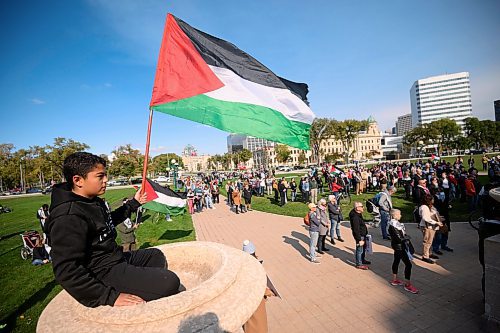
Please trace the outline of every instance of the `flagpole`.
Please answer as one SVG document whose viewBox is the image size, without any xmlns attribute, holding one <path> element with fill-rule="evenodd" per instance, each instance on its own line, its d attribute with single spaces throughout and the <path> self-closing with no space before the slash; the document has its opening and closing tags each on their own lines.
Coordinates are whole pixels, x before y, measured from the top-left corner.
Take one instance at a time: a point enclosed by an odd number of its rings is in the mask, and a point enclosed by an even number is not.
<svg viewBox="0 0 500 333">
<path fill-rule="evenodd" d="M 150 140 L 151 130 L 152 121 L 153 115 L 153 111 L 151 107 L 149 117 L 147 135 L 146 144 L 144 160 L 143 167 L 142 179 L 141 190 L 141 194 L 144 193 L 145 189 L 146 180 L 148 163 L 149 155 Z"/>
</svg>

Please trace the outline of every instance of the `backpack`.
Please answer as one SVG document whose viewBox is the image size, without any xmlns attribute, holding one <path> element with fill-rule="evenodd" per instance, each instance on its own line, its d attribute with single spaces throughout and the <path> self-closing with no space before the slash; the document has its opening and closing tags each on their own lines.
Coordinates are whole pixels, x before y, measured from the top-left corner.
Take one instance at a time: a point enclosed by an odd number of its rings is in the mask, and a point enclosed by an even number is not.
<svg viewBox="0 0 500 333">
<path fill-rule="evenodd" d="M 413 214 L 414 222 L 417 223 L 417 227 L 418 227 L 421 220 L 421 216 L 419 210 L 419 206 L 416 206 L 416 207 L 413 212 Z"/>
<path fill-rule="evenodd" d="M 310 219 L 309 212 L 304 216 L 303 220 L 305 225 L 310 226 Z"/>
<path fill-rule="evenodd" d="M 369 213 L 373 213 L 374 203 L 373 204 L 373 199 L 368 199 L 366 202 L 365 206 L 366 206 L 368 214 Z"/>
<path fill-rule="evenodd" d="M 375 206 L 379 207 L 380 197 L 381 199 L 382 193 L 383 192 L 380 192 L 376 194 L 371 200 L 371 201 Z"/>
</svg>

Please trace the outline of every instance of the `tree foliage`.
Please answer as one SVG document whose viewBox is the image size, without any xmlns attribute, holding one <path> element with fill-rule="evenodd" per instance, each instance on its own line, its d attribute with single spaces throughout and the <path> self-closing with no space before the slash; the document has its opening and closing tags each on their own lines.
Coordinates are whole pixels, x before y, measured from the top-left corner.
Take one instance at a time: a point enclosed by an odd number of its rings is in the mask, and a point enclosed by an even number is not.
<svg viewBox="0 0 500 333">
<path fill-rule="evenodd" d="M 277 161 L 280 163 L 284 163 L 288 160 L 291 155 L 291 151 L 289 150 L 288 146 L 279 144 L 275 147 L 276 157 Z"/>
<path fill-rule="evenodd" d="M 349 157 L 353 155 L 354 150 L 353 149 L 355 140 L 358 138 L 360 131 L 365 130 L 368 126 L 368 120 L 361 120 L 347 119 L 349 120 L 339 121 L 333 120 L 331 123 L 331 129 L 334 139 L 341 142 L 344 149 L 345 154 L 346 164 L 350 163 L 349 162 Z"/>
</svg>

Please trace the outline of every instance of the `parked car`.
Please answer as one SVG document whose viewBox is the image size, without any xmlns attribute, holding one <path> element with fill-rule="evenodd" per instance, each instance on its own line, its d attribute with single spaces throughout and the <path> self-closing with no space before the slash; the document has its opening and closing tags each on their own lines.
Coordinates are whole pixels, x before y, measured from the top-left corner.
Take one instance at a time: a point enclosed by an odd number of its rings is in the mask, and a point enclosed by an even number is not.
<svg viewBox="0 0 500 333">
<path fill-rule="evenodd" d="M 163 183 L 170 182 L 170 178 L 166 176 L 159 176 L 155 179 L 153 179 L 153 181 L 159 183 Z"/>
<path fill-rule="evenodd" d="M 282 171 L 286 172 L 291 171 L 291 168 L 287 166 L 279 166 L 275 169 L 278 171 Z"/>
<path fill-rule="evenodd" d="M 293 170 L 298 170 L 305 169 L 305 166 L 298 165 L 294 165 L 296 166 L 293 166 Z"/>
</svg>

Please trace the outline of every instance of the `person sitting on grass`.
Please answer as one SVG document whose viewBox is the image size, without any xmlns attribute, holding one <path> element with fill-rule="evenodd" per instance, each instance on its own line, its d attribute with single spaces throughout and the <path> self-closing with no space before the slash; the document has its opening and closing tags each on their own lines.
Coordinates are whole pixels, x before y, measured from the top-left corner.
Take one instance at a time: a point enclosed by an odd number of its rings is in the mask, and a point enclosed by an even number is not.
<svg viewBox="0 0 500 333">
<path fill-rule="evenodd" d="M 135 211 L 147 201 L 146 195 L 138 191 L 133 198 L 112 212 L 106 202 L 98 196 L 105 194 L 107 184 L 106 161 L 101 157 L 85 152 L 78 152 L 68 156 L 64 161 L 63 170 L 66 182 L 54 186 L 51 198 L 50 216 L 46 224 L 47 235 L 52 248 L 51 255 L 55 279 L 71 296 L 84 306 L 95 307 L 103 305 L 118 306 L 126 306 L 138 304 L 179 293 L 180 281 L 176 274 L 169 270 L 164 254 L 159 249 L 142 249 L 124 253 L 122 247 L 117 244 L 115 226 L 125 220 L 130 211 Z"/>
<path fill-rule="evenodd" d="M 33 265 L 37 266 L 46 264 L 50 262 L 50 257 L 44 246 L 42 239 L 38 239 L 34 248 L 33 247 L 33 252 L 32 265 Z"/>
</svg>

